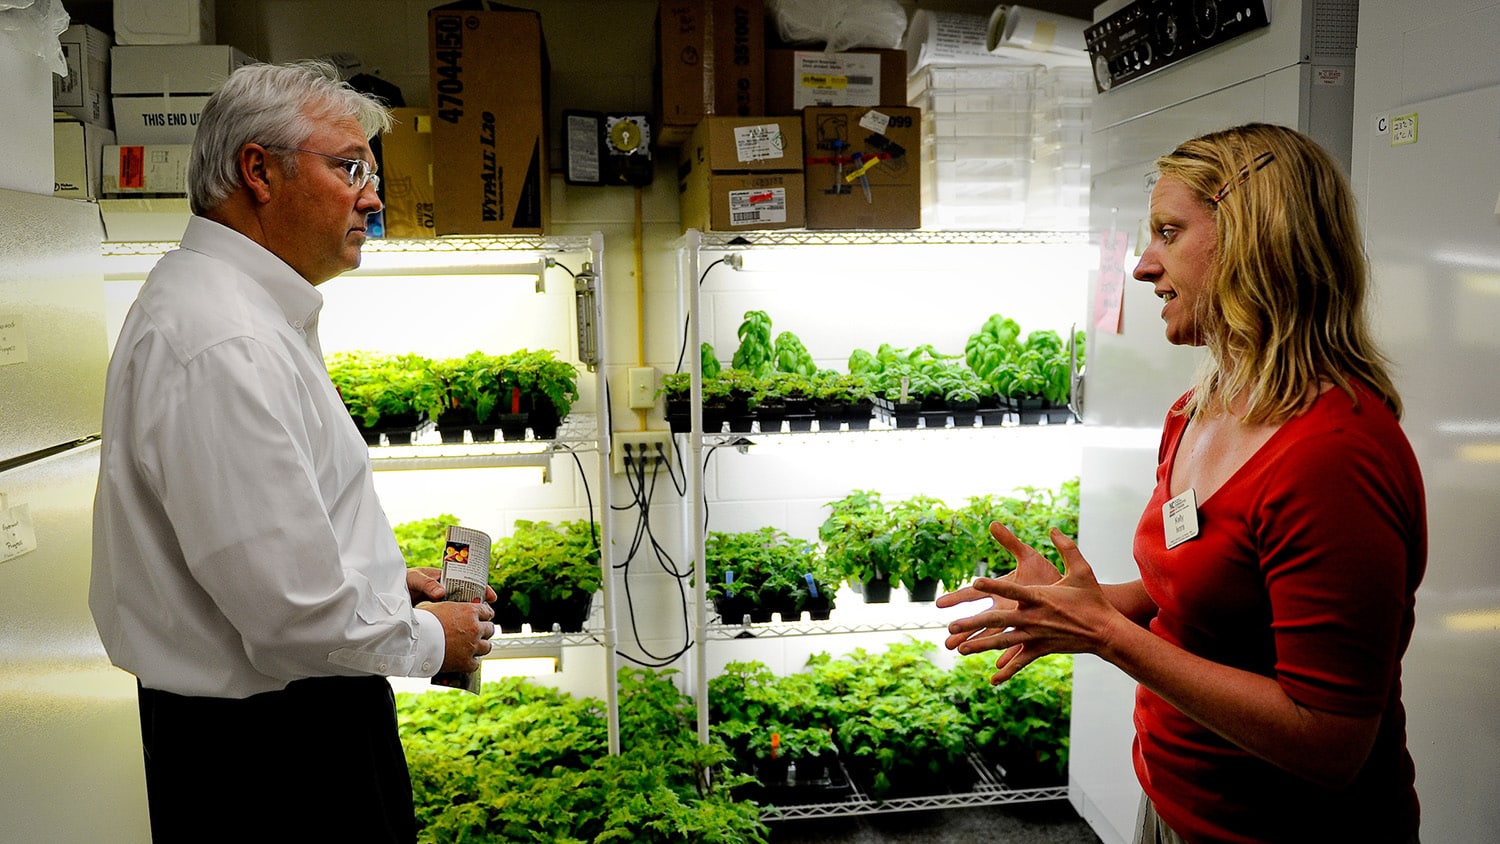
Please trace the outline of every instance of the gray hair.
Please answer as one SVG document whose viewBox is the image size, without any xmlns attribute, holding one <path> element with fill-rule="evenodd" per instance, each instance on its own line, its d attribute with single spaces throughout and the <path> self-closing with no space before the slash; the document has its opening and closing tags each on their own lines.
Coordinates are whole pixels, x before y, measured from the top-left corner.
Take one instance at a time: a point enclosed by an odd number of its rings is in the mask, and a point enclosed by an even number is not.
<svg viewBox="0 0 1500 844">
<path fill-rule="evenodd" d="M 302 146 L 320 121 L 353 117 L 370 138 L 389 129 L 393 120 L 384 103 L 349 86 L 330 62 L 310 60 L 283 64 L 252 64 L 236 69 L 205 105 L 193 142 L 188 171 L 188 189 L 191 212 L 200 215 L 215 209 L 243 184 L 238 167 L 238 153 L 248 143 L 293 147 Z M 287 152 L 276 155 L 295 173 L 295 158 Z"/>
</svg>

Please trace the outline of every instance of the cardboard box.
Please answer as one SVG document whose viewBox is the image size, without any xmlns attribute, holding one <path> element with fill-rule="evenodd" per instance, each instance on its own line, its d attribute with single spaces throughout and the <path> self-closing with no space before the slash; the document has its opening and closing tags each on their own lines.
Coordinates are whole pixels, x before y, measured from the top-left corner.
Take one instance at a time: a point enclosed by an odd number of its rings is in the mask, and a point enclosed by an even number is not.
<svg viewBox="0 0 1500 844">
<path fill-rule="evenodd" d="M 229 45 L 163 45 L 159 46 L 115 46 L 110 50 L 111 72 L 110 92 L 114 95 L 208 95 L 217 90 L 234 70 L 254 61 L 250 56 Z"/>
<path fill-rule="evenodd" d="M 87 25 L 75 24 L 69 26 L 58 39 L 69 71 L 67 77 L 53 76 L 53 108 L 81 121 L 108 128 L 112 126 L 109 91 L 109 79 L 111 39 L 108 34 Z"/>
<path fill-rule="evenodd" d="M 678 148 L 690 138 L 694 127 L 707 115 L 748 116 L 765 114 L 765 13 L 763 0 L 662 0 L 658 7 L 656 63 L 653 95 L 658 147 Z"/>
<path fill-rule="evenodd" d="M 158 46 L 116 46 L 111 51 L 111 93 L 117 142 L 122 145 L 191 144 L 204 104 L 235 69 L 254 61 L 250 56 L 228 45 L 162 45 Z"/>
<path fill-rule="evenodd" d="M 549 66 L 539 13 L 495 4 L 458 3 L 433 9 L 427 14 L 433 151 L 434 230 L 436 234 L 545 234 L 550 221 L 547 121 Z"/>
<path fill-rule="evenodd" d="M 903 106 L 907 104 L 906 52 L 902 50 L 859 50 L 831 53 L 814 50 L 770 49 L 766 56 L 766 113 L 773 115 L 795 114 L 809 106 Z"/>
<path fill-rule="evenodd" d="M 432 182 L 433 154 L 431 114 L 426 109 L 393 108 L 392 113 L 395 122 L 391 130 L 380 137 L 380 173 L 384 204 L 384 236 L 392 238 L 429 238 L 434 236 L 434 198 Z"/>
<path fill-rule="evenodd" d="M 211 95 L 204 94 L 192 96 L 121 96 L 112 98 L 117 143 L 123 145 L 187 145 L 192 143 L 204 107 Z"/>
<path fill-rule="evenodd" d="M 71 120 L 54 121 L 54 196 L 93 201 L 102 197 L 102 176 L 101 171 L 104 147 L 116 143 L 113 130 L 94 124 Z"/>
<path fill-rule="evenodd" d="M 770 229 L 800 228 L 804 225 L 801 121 L 797 118 L 709 116 L 701 122 L 681 152 L 679 168 L 680 211 L 683 229 L 693 228 L 719 232 Z"/>
<path fill-rule="evenodd" d="M 803 228 L 805 223 L 803 174 L 799 172 L 763 172 L 732 174 L 718 174 L 699 168 L 687 174 L 680 184 L 680 202 L 683 230 L 696 228 L 702 231 L 724 232 Z"/>
<path fill-rule="evenodd" d="M 807 107 L 803 112 L 806 188 L 806 227 L 810 229 L 915 229 L 921 226 L 921 111 L 914 107 Z"/>
<path fill-rule="evenodd" d="M 801 171 L 803 155 L 803 131 L 800 117 L 731 117 L 715 116 L 705 118 L 698 126 L 681 154 L 682 160 L 717 173 L 757 171 Z"/>
<path fill-rule="evenodd" d="M 190 145 L 112 145 L 104 147 L 102 163 L 102 194 L 110 197 L 184 196 L 187 191 L 187 173 Z"/>
<path fill-rule="evenodd" d="M 211 44 L 215 39 L 215 0 L 113 0 L 113 21 L 116 38 L 120 44 L 137 45 L 180 44 Z"/>
</svg>

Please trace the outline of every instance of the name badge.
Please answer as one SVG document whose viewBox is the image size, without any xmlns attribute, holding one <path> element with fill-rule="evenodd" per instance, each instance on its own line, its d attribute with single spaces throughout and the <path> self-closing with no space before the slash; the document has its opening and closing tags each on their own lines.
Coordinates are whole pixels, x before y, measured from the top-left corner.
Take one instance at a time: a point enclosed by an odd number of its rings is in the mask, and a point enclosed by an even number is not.
<svg viewBox="0 0 1500 844">
<path fill-rule="evenodd" d="M 1190 488 L 1162 505 L 1166 549 L 1171 549 L 1184 542 L 1195 538 L 1199 533 L 1199 526 L 1195 491 Z"/>
</svg>

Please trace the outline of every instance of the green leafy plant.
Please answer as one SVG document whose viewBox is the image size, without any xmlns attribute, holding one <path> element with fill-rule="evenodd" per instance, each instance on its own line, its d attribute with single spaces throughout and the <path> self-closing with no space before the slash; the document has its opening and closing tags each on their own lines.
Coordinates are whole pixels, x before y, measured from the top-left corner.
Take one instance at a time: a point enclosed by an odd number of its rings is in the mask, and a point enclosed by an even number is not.
<svg viewBox="0 0 1500 844">
<path fill-rule="evenodd" d="M 813 591 L 830 598 L 837 585 L 829 582 L 815 543 L 791 536 L 774 527 L 764 527 L 754 531 L 736 533 L 712 532 L 705 538 L 705 571 L 708 578 L 706 590 L 727 623 L 739 623 L 742 611 L 757 621 L 769 621 L 772 614 L 780 612 L 787 621 L 807 604 L 806 596 Z"/>
<path fill-rule="evenodd" d="M 844 497 L 827 505 L 831 512 L 819 528 L 819 537 L 823 544 L 825 560 L 831 572 L 852 583 L 864 583 L 874 580 L 893 580 L 899 576 L 893 555 L 891 522 L 879 493 L 872 490 L 855 490 Z"/>
<path fill-rule="evenodd" d="M 347 351 L 330 354 L 325 360 L 330 379 L 339 392 L 346 407 L 362 428 L 375 427 L 382 419 L 405 418 L 405 423 L 415 424 L 421 413 L 433 418 L 441 411 L 443 402 L 443 384 L 430 359 L 414 354 L 393 355 L 367 351 Z"/>
<path fill-rule="evenodd" d="M 441 514 L 434 517 L 414 520 L 394 525 L 393 532 L 408 567 L 441 567 L 446 537 L 446 527 L 459 524 L 458 517 L 448 514 Z"/>
<path fill-rule="evenodd" d="M 768 312 L 757 310 L 745 312 L 744 319 L 738 329 L 739 345 L 733 356 L 731 363 L 732 368 L 746 371 L 757 377 L 763 377 L 772 371 L 774 364 L 774 351 L 772 337 L 772 322 Z"/>
<path fill-rule="evenodd" d="M 516 520 L 512 535 L 494 541 L 491 548 L 490 583 L 498 595 L 497 614 L 504 607 L 514 607 L 523 617 L 534 618 L 545 608 L 550 612 L 560 612 L 557 608 L 583 605 L 600 588 L 601 580 L 596 525 L 586 519 L 555 524 L 544 521 Z"/>
<path fill-rule="evenodd" d="M 799 337 L 790 331 L 782 331 L 776 338 L 773 345 L 773 357 L 776 371 L 810 377 L 818 370 L 812 357 Z"/>
<path fill-rule="evenodd" d="M 891 550 L 897 579 L 911 591 L 920 581 L 941 582 L 948 589 L 956 588 L 973 577 L 976 561 L 969 545 L 960 541 L 955 514 L 945 503 L 931 496 L 915 495 L 893 505 L 889 511 L 892 534 Z"/>
<path fill-rule="evenodd" d="M 976 748 L 1000 759 L 1021 782 L 1033 777 L 1060 783 L 1066 779 L 1070 732 L 1073 656 L 1057 653 L 1039 658 L 1002 685 L 994 686 L 989 681 L 995 670 L 993 654 L 975 654 L 959 658 L 953 666 L 952 698 L 972 731 Z"/>
</svg>

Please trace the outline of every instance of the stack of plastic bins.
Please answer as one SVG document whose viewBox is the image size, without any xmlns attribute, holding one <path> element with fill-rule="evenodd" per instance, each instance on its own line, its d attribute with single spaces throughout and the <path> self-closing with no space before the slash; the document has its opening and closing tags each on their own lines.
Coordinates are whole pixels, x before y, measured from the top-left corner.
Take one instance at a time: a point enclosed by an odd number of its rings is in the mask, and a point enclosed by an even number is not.
<svg viewBox="0 0 1500 844">
<path fill-rule="evenodd" d="M 1017 229 L 1024 225 L 1032 151 L 1033 94 L 1038 65 L 928 65 L 908 80 L 908 103 L 923 109 L 922 218 L 925 229 Z"/>
<path fill-rule="evenodd" d="M 1088 67 L 1052 67 L 1038 72 L 1034 115 L 1033 162 L 1027 208 L 1026 228 L 1042 230 L 1086 230 L 1088 226 L 1090 172 L 1088 146 L 1094 90 L 1092 73 Z"/>
</svg>

